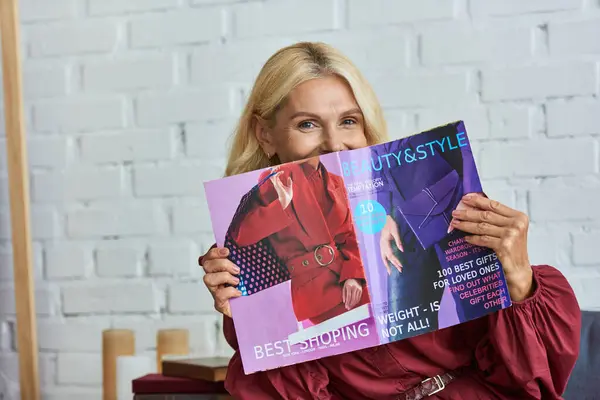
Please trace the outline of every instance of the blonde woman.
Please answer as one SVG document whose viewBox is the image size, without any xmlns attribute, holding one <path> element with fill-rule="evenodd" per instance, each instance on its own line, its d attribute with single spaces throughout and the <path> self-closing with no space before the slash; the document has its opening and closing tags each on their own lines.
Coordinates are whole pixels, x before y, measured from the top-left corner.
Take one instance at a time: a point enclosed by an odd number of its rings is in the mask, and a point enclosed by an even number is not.
<svg viewBox="0 0 600 400">
<path fill-rule="evenodd" d="M 244 374 L 239 353 L 235 352 L 228 369 L 226 388 L 237 399 L 419 399 L 424 397 L 442 399 L 559 399 L 579 353 L 580 310 L 572 289 L 563 275 L 554 267 L 546 265 L 530 266 L 527 250 L 528 219 L 525 215 L 491 199 L 476 196 L 465 200 L 470 208 L 455 214 L 454 227 L 472 235 L 469 242 L 492 248 L 497 252 L 506 276 L 513 307 L 466 323 L 377 347 L 249 375 Z M 332 47 L 319 43 L 300 43 L 281 49 L 269 58 L 260 72 L 239 122 L 226 171 L 228 176 L 332 152 L 362 147 L 387 141 L 386 127 L 381 109 L 372 89 L 351 62 Z M 199 260 L 205 272 L 204 282 L 214 297 L 216 309 L 223 314 L 224 335 L 234 350 L 238 348 L 228 300 L 241 294 L 229 284 L 236 284 L 237 267 L 227 260 L 227 249 L 212 248 Z"/>
</svg>

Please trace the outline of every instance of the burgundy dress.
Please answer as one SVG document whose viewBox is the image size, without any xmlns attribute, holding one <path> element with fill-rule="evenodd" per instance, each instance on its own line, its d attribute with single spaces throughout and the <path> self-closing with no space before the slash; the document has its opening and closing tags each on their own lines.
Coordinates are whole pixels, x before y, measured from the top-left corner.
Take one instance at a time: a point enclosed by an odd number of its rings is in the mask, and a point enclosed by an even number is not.
<svg viewBox="0 0 600 400">
<path fill-rule="evenodd" d="M 581 319 L 580 308 L 570 285 L 560 271 L 548 265 L 533 266 L 535 291 L 531 297 L 504 310 L 466 323 L 385 345 L 248 375 L 244 374 L 239 353 L 235 353 L 230 363 L 225 386 L 234 398 L 243 400 L 304 399 L 332 400 L 337 399 L 403 399 L 402 393 L 429 377 L 459 369 L 461 374 L 442 390 L 426 399 L 476 400 L 481 399 L 560 399 L 579 352 Z M 224 336 L 233 349 L 238 349 L 233 320 L 224 316 Z"/>
</svg>

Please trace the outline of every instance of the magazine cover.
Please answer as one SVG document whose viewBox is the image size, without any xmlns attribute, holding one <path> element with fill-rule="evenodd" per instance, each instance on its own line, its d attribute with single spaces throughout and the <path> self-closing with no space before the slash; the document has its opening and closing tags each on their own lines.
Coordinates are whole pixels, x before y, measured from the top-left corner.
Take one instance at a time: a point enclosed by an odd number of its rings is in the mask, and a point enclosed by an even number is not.
<svg viewBox="0 0 600 400">
<path fill-rule="evenodd" d="M 217 245 L 229 248 L 230 258 L 241 270 L 238 288 L 244 295 L 230 302 L 245 374 L 271 369 L 396 341 L 458 324 L 509 307 L 511 303 L 500 261 L 492 250 L 466 243 L 463 232 L 449 228 L 453 210 L 464 207 L 461 200 L 466 193 L 483 193 L 464 122 L 459 121 L 401 139 L 360 149 L 333 153 L 204 183 Z"/>
</svg>

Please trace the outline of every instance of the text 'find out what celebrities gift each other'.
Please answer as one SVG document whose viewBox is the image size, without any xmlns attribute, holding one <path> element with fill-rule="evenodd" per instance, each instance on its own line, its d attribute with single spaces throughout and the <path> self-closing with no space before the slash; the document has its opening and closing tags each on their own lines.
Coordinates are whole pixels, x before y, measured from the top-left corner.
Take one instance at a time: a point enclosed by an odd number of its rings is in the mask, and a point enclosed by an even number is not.
<svg viewBox="0 0 600 400">
<path fill-rule="evenodd" d="M 240 268 L 238 288 L 244 295 L 231 300 L 232 314 L 245 373 L 267 370 L 400 340 L 465 322 L 511 306 L 503 270 L 495 252 L 487 248 L 472 245 L 465 241 L 465 233 L 451 227 L 452 211 L 463 206 L 461 200 L 466 193 L 483 193 L 464 122 L 458 121 L 401 139 L 360 149 L 343 151 L 215 180 L 204 183 L 217 245 L 230 249 L 229 259 Z"/>
</svg>

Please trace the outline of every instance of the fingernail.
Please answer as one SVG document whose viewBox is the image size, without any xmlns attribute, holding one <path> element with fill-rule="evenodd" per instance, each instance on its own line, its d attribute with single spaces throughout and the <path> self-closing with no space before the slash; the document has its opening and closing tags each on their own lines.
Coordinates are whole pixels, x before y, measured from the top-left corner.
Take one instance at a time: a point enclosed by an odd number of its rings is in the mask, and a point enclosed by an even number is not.
<svg viewBox="0 0 600 400">
<path fill-rule="evenodd" d="M 220 249 L 220 254 L 224 256 L 226 256 L 228 254 L 228 250 L 227 248 L 224 248 Z"/>
<path fill-rule="evenodd" d="M 234 269 L 235 273 L 239 273 L 240 272 L 240 268 L 238 267 L 234 267 Z"/>
</svg>

